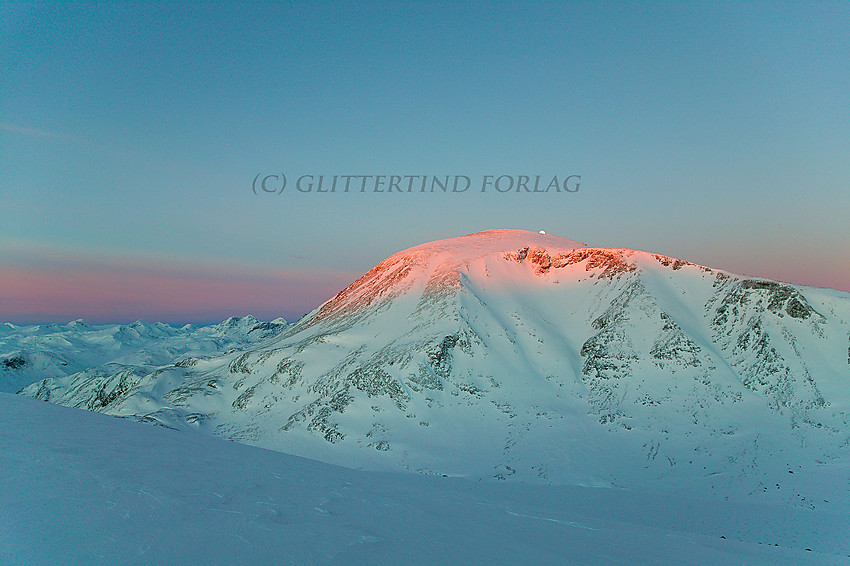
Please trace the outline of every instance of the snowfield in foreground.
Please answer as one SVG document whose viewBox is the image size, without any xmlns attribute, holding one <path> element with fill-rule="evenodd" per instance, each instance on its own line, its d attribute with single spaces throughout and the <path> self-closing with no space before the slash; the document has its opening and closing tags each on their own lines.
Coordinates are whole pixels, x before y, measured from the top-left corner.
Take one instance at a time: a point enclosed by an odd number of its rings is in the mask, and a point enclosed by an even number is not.
<svg viewBox="0 0 850 566">
<path fill-rule="evenodd" d="M 406 474 L 356 471 L 189 432 L 180 432 L 0 393 L 0 563 L 17 565 L 172 564 L 633 564 L 846 564 L 850 558 L 849 514 L 694 497 L 659 487 L 653 492 L 574 486 L 526 485 Z"/>
</svg>

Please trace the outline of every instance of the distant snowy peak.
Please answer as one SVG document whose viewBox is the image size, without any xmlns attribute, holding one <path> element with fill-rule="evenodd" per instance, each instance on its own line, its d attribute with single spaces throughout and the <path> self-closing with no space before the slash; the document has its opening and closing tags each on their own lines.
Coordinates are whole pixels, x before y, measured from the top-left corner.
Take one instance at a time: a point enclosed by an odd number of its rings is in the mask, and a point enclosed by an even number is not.
<svg viewBox="0 0 850 566">
<path fill-rule="evenodd" d="M 280 317 L 268 322 L 263 322 L 251 315 L 239 317 L 230 317 L 218 324 L 208 327 L 212 335 L 228 336 L 235 335 L 245 335 L 249 337 L 253 340 L 270 336 L 280 332 L 288 326 L 286 320 Z"/>
<path fill-rule="evenodd" d="M 245 315 L 247 316 L 240 317 L 232 316 L 214 326 L 214 328 L 219 331 L 226 331 L 235 328 L 250 328 L 259 321 L 253 315 Z"/>
</svg>

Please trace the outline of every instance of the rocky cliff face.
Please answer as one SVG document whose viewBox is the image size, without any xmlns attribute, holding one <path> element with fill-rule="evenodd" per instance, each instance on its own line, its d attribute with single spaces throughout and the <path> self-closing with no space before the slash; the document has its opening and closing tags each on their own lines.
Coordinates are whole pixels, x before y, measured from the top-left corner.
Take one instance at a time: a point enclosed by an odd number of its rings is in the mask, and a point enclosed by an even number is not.
<svg viewBox="0 0 850 566">
<path fill-rule="evenodd" d="M 816 488 L 780 491 L 777 476 L 822 462 L 847 461 L 850 388 L 850 294 L 742 277 L 659 255 L 627 249 L 594 248 L 565 239 L 522 231 L 498 230 L 425 244 L 389 257 L 308 316 L 280 333 L 246 348 L 215 356 L 178 360 L 154 370 L 112 372 L 95 369 L 30 386 L 24 393 L 41 399 L 183 429 L 195 428 L 232 439 L 349 466 L 552 482 L 634 486 L 655 478 L 777 494 L 810 505 Z"/>
</svg>

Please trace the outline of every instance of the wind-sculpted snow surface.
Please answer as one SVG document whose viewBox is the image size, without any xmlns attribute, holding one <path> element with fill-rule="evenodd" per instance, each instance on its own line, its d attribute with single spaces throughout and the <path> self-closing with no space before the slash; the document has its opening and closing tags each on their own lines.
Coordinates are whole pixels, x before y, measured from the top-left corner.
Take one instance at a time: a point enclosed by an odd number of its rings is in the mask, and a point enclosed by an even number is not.
<svg viewBox="0 0 850 566">
<path fill-rule="evenodd" d="M 629 249 L 595 248 L 553 236 L 513 230 L 497 230 L 417 246 L 388 258 L 319 308 L 265 343 L 221 355 L 183 359 L 152 371 L 85 373 L 31 385 L 24 393 L 37 398 L 182 429 L 199 429 L 222 437 L 352 467 L 565 484 L 638 487 L 658 482 L 717 493 L 750 496 L 811 508 L 838 506 L 837 490 L 848 483 L 850 372 L 850 294 L 738 276 L 668 257 Z"/>
<path fill-rule="evenodd" d="M 287 564 L 332 565 L 358 564 L 417 565 L 451 564 L 618 565 L 742 564 L 755 565 L 847 564 L 849 552 L 847 508 L 839 513 L 703 498 L 697 493 L 677 493 L 660 484 L 647 491 L 575 486 L 534 485 L 352 470 L 191 433 L 177 433 L 0 393 L 0 464 L 5 489 L 0 489 L 0 564 L 19 565 L 244 565 Z"/>
</svg>

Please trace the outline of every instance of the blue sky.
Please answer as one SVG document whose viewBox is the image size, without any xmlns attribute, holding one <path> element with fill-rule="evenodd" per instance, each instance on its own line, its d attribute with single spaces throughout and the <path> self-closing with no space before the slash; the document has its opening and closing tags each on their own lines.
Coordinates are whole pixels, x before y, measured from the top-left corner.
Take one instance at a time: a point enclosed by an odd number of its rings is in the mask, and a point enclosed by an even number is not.
<svg viewBox="0 0 850 566">
<path fill-rule="evenodd" d="M 0 279 L 0 319 L 22 322 L 63 319 L 209 321 L 231 314 L 298 317 L 392 252 L 421 242 L 493 228 L 538 229 L 594 245 L 645 249 L 741 273 L 850 290 L 850 103 L 850 5 L 843 3 L 690 3 L 641 5 L 624 3 L 368 3 L 216 4 L 92 3 L 65 5 L 7 2 L 0 9 L 3 40 L 0 80 L 0 255 L 7 267 Z M 476 182 L 484 175 L 582 175 L 579 193 L 349 194 L 298 194 L 291 185 L 280 195 L 254 194 L 250 185 L 256 174 L 282 173 L 292 180 L 300 174 L 468 175 Z M 152 280 L 172 282 L 138 298 Z M 128 284 L 129 273 L 139 273 L 140 288 Z"/>
</svg>

